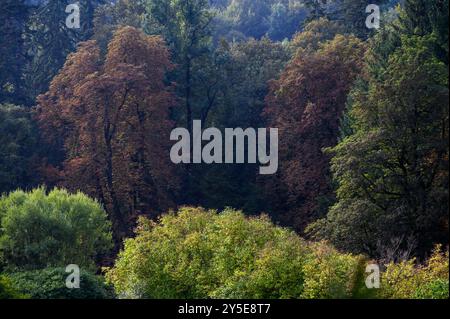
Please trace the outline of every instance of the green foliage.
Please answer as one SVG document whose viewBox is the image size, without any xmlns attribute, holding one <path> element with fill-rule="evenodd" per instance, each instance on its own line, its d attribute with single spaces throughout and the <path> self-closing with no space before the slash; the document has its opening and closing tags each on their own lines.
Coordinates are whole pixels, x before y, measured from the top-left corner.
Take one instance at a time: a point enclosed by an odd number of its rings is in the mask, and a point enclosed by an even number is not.
<svg viewBox="0 0 450 319">
<path fill-rule="evenodd" d="M 360 258 L 349 255 L 341 255 L 323 244 L 310 246 L 291 231 L 273 225 L 266 216 L 247 218 L 240 212 L 228 209 L 219 214 L 198 208 L 182 208 L 176 215 L 172 213 L 163 216 L 157 224 L 144 219 L 140 220 L 136 238 L 126 240 L 124 249 L 119 255 L 114 268 L 107 271 L 107 278 L 114 286 L 119 297 L 126 298 L 296 298 L 327 297 L 342 298 L 351 296 L 355 287 L 355 282 L 361 279 L 357 276 Z"/>
<path fill-rule="evenodd" d="M 0 104 L 4 102 L 21 104 L 25 102 L 23 89 L 22 76 L 23 67 L 26 61 L 26 56 L 25 52 L 23 34 L 28 16 L 28 9 L 25 4 L 25 0 L 3 0 L 0 7 Z"/>
<path fill-rule="evenodd" d="M 429 260 L 423 265 L 417 265 L 415 259 L 401 262 L 397 264 L 391 263 L 387 264 L 385 272 L 382 275 L 381 288 L 379 292 L 379 297 L 383 298 L 402 299 L 447 299 L 449 296 L 449 254 L 448 249 L 445 253 L 441 252 L 441 247 L 437 246 Z"/>
<path fill-rule="evenodd" d="M 0 202 L 0 250 L 3 261 L 8 269 L 37 269 L 52 266 L 65 266 L 69 264 L 77 264 L 82 267 L 94 267 L 94 262 L 98 256 L 109 251 L 112 245 L 110 228 L 111 226 L 103 209 L 100 204 L 81 193 L 71 195 L 66 190 L 55 189 L 47 194 L 44 188 L 39 188 L 28 193 L 21 191 L 16 191 L 1 197 Z"/>
<path fill-rule="evenodd" d="M 92 35 L 93 29 L 94 8 L 107 1 L 101 0 L 82 0 L 78 1 L 80 12 L 80 29 L 72 29 L 66 26 L 66 21 L 69 14 L 65 12 L 67 6 L 74 3 L 70 0 L 50 0 L 43 1 L 31 11 L 28 21 L 28 30 L 25 35 L 27 39 L 27 50 L 32 60 L 27 64 L 25 72 L 25 80 L 27 87 L 27 93 L 32 102 L 40 94 L 45 92 L 48 88 L 51 81 L 63 65 L 69 53 L 75 51 L 77 44 L 81 41 L 87 40 Z"/>
<path fill-rule="evenodd" d="M 66 279 L 69 274 L 65 272 L 65 268 L 48 268 L 39 270 L 13 273 L 9 275 L 11 281 L 20 293 L 27 295 L 30 299 L 106 299 L 114 297 L 111 289 L 104 282 L 102 277 L 94 275 L 83 270 L 80 271 L 80 288 L 76 288 L 70 289 L 66 287 Z"/>
<path fill-rule="evenodd" d="M 356 257 L 350 254 L 341 254 L 333 248 L 323 243 L 313 245 L 313 253 L 307 260 L 304 270 L 305 281 L 304 286 L 304 290 L 301 296 L 310 299 L 345 299 L 354 297 L 358 292 L 364 279 L 363 279 L 366 260 L 362 257 Z"/>
<path fill-rule="evenodd" d="M 426 284 L 423 286 L 418 288 L 414 296 L 414 299 L 449 299 L 449 280 L 436 279 L 436 280 Z"/>
<path fill-rule="evenodd" d="M 269 22 L 269 28 L 267 32 L 267 36 L 276 41 L 281 41 L 285 39 L 290 39 L 296 32 L 300 30 L 301 26 L 305 20 L 307 15 L 307 11 L 303 5 L 299 4 L 297 5 L 289 0 L 289 3 L 278 2 L 272 5 L 271 9 L 271 13 L 268 20 Z"/>
<path fill-rule="evenodd" d="M 358 83 L 351 95 L 352 104 L 350 114 L 353 135 L 348 136 L 336 147 L 329 150 L 334 157 L 332 161 L 332 170 L 337 184 L 337 203 L 330 209 L 327 219 L 315 223 L 309 228 L 317 237 L 330 239 L 338 248 L 380 257 L 380 246 L 387 245 L 397 238 L 403 238 L 402 248 L 406 249 L 408 236 L 417 243 L 416 255 L 423 255 L 432 248 L 434 244 L 448 242 L 448 61 L 443 61 L 435 48 L 440 47 L 439 37 L 434 33 L 422 36 L 402 34 L 387 43 L 379 42 L 386 39 L 383 34 L 374 40 L 366 58 L 368 72 L 363 75 L 364 84 Z"/>
<path fill-rule="evenodd" d="M 20 188 L 27 188 L 35 184 L 37 172 L 33 171 L 33 167 L 36 162 L 37 148 L 37 130 L 31 118 L 31 112 L 25 108 L 8 104 L 0 104 L 0 194 Z"/>
<path fill-rule="evenodd" d="M 24 299 L 28 297 L 18 292 L 16 288 L 12 283 L 11 279 L 5 275 L 1 274 L 0 277 L 0 300 L 5 299 Z"/>
<path fill-rule="evenodd" d="M 325 18 L 321 18 L 307 23 L 302 31 L 296 34 L 290 44 L 291 49 L 294 53 L 300 48 L 310 51 L 315 51 L 319 49 L 322 46 L 320 45 L 332 40 L 339 34 L 345 34 L 344 29 L 338 22 L 332 21 Z"/>
</svg>

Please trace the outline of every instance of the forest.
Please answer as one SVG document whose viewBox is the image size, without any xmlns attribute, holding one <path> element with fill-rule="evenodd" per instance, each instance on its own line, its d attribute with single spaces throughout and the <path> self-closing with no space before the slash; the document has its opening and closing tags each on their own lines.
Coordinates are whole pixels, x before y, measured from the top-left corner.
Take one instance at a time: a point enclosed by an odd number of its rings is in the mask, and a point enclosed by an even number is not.
<svg viewBox="0 0 450 319">
<path fill-rule="evenodd" d="M 448 0 L 0 0 L 0 299 L 449 299 L 449 76 Z M 183 128 L 192 136 L 195 121 L 224 132 L 229 128 L 277 128 L 279 141 L 276 174 L 260 174 L 260 163 L 175 163 L 171 161 L 172 129 Z M 67 265 L 80 267 L 81 287 L 66 288 Z M 368 285 L 368 265 L 379 269 L 380 283 Z M 366 10 L 373 3 L 378 10 Z"/>
</svg>

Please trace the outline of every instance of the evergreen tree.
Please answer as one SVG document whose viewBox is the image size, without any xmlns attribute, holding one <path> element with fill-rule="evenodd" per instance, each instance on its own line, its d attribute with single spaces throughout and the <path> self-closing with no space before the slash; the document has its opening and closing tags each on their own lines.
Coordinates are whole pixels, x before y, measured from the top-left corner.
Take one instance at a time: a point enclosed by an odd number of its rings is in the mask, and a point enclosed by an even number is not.
<svg viewBox="0 0 450 319">
<path fill-rule="evenodd" d="M 336 147 L 331 150 L 333 155 L 332 168 L 337 184 L 337 202 L 331 209 L 326 219 L 317 222 L 309 230 L 318 237 L 330 239 L 336 246 L 356 252 L 362 252 L 378 257 L 392 244 L 406 250 L 414 246 L 416 255 L 423 256 L 432 249 L 434 243 L 448 243 L 448 168 L 449 148 L 448 135 L 449 131 L 448 112 L 449 101 L 448 82 L 448 60 L 441 53 L 443 49 L 440 34 L 448 34 L 448 30 L 430 27 L 438 24 L 431 17 L 443 17 L 446 11 L 431 12 L 433 5 L 442 1 L 412 1 L 405 2 L 406 11 L 401 12 L 401 21 L 394 23 L 395 28 L 403 32 L 392 37 L 391 30 L 395 30 L 390 26 L 380 32 L 372 43 L 366 59 L 367 67 L 363 77 L 351 95 L 353 101 L 350 112 L 353 135 L 348 136 Z"/>
<path fill-rule="evenodd" d="M 27 74 L 26 78 L 27 88 L 29 98 L 33 100 L 38 95 L 46 91 L 52 78 L 55 76 L 63 65 L 69 53 L 75 51 L 77 43 L 88 39 L 93 33 L 93 25 L 94 11 L 97 6 L 105 2 L 104 0 L 94 0 L 96 1 L 83 0 L 78 2 L 80 13 L 80 29 L 70 28 L 66 25 L 66 21 L 70 13 L 66 12 L 67 6 L 74 3 L 69 0 L 50 0 L 42 3 L 34 9 L 30 17 L 29 24 L 28 42 L 27 44 L 29 52 L 33 57 L 27 68 Z"/>
<path fill-rule="evenodd" d="M 0 103 L 7 102 L 17 104 L 22 104 L 26 103 L 23 90 L 23 69 L 26 62 L 26 55 L 24 47 L 24 42 L 22 36 L 25 30 L 26 21 L 28 16 L 28 8 L 25 4 L 25 0 L 3 0 L 0 6 Z"/>
</svg>

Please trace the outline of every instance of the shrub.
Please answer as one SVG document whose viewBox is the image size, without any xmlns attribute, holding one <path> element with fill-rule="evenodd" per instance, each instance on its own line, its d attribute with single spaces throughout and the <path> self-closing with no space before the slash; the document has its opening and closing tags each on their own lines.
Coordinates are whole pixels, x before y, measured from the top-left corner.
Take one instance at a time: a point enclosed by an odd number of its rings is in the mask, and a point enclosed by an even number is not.
<svg viewBox="0 0 450 319">
<path fill-rule="evenodd" d="M 449 280 L 437 279 L 421 287 L 418 287 L 413 298 L 418 299 L 449 299 Z"/>
<path fill-rule="evenodd" d="M 141 217 L 135 238 L 126 240 L 124 249 L 119 255 L 114 268 L 107 270 L 107 278 L 114 286 L 117 294 L 123 298 L 271 298 L 349 297 L 356 288 L 357 275 L 360 258 L 349 255 L 341 255 L 330 248 L 326 253 L 316 250 L 325 249 L 325 244 L 317 245 L 309 245 L 292 231 L 273 225 L 266 216 L 247 218 L 240 212 L 228 209 L 219 214 L 199 208 L 183 208 L 177 214 L 171 213 L 162 217 L 157 224 Z"/>
<path fill-rule="evenodd" d="M 8 277 L 4 275 L 0 275 L 0 300 L 5 299 L 22 299 L 26 298 L 26 296 L 22 294 L 21 295 L 13 285 L 11 281 Z"/>
<path fill-rule="evenodd" d="M 102 277 L 94 275 L 88 272 L 81 270 L 80 275 L 80 288 L 70 289 L 66 287 L 66 279 L 69 274 L 65 272 L 65 268 L 45 268 L 47 269 L 14 273 L 10 275 L 11 280 L 19 292 L 28 296 L 33 299 L 104 299 L 113 297 L 112 289 L 105 284 Z"/>
<path fill-rule="evenodd" d="M 76 264 L 87 267 L 94 267 L 94 262 L 97 255 L 108 251 L 112 246 L 112 237 L 110 231 L 110 224 L 105 213 L 100 204 L 81 193 L 71 195 L 66 190 L 55 189 L 47 195 L 45 189 L 39 188 L 29 193 L 18 191 L 13 192 L 0 198 L 0 257 L 9 269 L 40 269 L 50 266 L 65 266 L 69 264 Z"/>
<path fill-rule="evenodd" d="M 437 246 L 429 260 L 423 265 L 417 265 L 416 260 L 414 259 L 402 262 L 397 264 L 391 263 L 386 266 L 386 270 L 382 275 L 381 288 L 379 294 L 381 298 L 406 299 L 422 298 L 427 299 L 443 298 L 448 298 L 449 282 L 449 254 L 448 250 L 444 254 L 441 250 L 441 246 Z"/>
<path fill-rule="evenodd" d="M 305 277 L 305 286 L 301 297 L 311 299 L 339 299 L 356 297 L 356 295 L 359 291 L 364 280 L 364 273 L 366 262 L 365 258 L 347 254 L 341 254 L 330 246 L 324 243 L 313 244 L 313 252 L 308 258 L 304 267 Z"/>
</svg>

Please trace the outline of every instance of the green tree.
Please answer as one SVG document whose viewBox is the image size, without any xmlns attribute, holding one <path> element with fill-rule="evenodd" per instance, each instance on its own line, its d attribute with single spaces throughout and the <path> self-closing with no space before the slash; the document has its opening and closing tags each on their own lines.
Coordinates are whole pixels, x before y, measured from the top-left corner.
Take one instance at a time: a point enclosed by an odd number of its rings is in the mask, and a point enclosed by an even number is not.
<svg viewBox="0 0 450 319">
<path fill-rule="evenodd" d="M 65 272 L 65 268 L 44 268 L 46 269 L 20 272 L 13 273 L 8 275 L 11 283 L 19 293 L 25 294 L 28 298 L 35 299 L 110 299 L 114 298 L 114 294 L 111 288 L 104 283 L 104 279 L 100 276 L 95 275 L 82 269 L 80 271 L 80 289 L 68 289 L 66 286 L 66 279 L 69 273 Z"/>
<path fill-rule="evenodd" d="M 387 32 L 381 32 L 372 45 L 366 60 L 368 67 L 364 80 L 352 93 L 353 104 L 350 111 L 354 134 L 346 138 L 331 151 L 333 155 L 332 168 L 338 186 L 337 191 L 338 202 L 331 208 L 327 218 L 310 227 L 320 238 L 329 238 L 337 247 L 357 252 L 363 252 L 378 257 L 389 243 L 402 240 L 401 247 L 406 250 L 413 242 L 416 246 L 415 255 L 422 255 L 431 249 L 435 243 L 448 243 L 448 163 L 449 149 L 448 134 L 449 130 L 448 113 L 448 63 L 440 53 L 442 48 L 439 33 L 449 32 L 441 30 L 424 35 L 414 34 L 418 29 L 402 22 L 397 24 L 404 33 L 385 42 Z M 402 20 L 414 21 L 402 12 Z M 427 16 L 428 10 L 421 14 Z"/>
<path fill-rule="evenodd" d="M 251 39 L 245 42 L 235 43 L 230 43 L 223 41 L 214 53 L 213 68 L 202 70 L 202 76 L 211 89 L 205 90 L 209 103 L 201 117 L 205 127 L 210 126 L 218 127 L 223 130 L 228 127 L 264 127 L 264 120 L 261 114 L 265 104 L 265 98 L 269 90 L 269 82 L 278 77 L 290 57 L 289 51 L 287 46 L 264 37 L 260 40 Z M 249 213 L 268 211 L 258 179 L 258 165 L 199 165 L 192 168 L 193 181 L 187 191 L 184 204 L 195 205 L 200 205 L 204 207 L 222 209 L 228 206 L 241 209 Z"/>
<path fill-rule="evenodd" d="M 258 1 L 248 0 L 232 0 L 225 13 L 225 15 L 231 22 L 236 29 L 249 37 L 259 39 L 265 35 L 269 29 L 269 17 L 271 13 L 271 0 L 262 0 Z"/>
<path fill-rule="evenodd" d="M 0 194 L 20 188 L 29 188 L 36 184 L 38 175 L 37 166 L 37 158 L 38 154 L 37 147 L 38 144 L 37 139 L 38 132 L 35 123 L 33 122 L 30 110 L 22 107 L 6 104 L 0 104 Z"/>
<path fill-rule="evenodd" d="M 177 214 L 170 213 L 164 216 L 156 223 L 142 218 L 137 229 L 137 237 L 126 240 L 124 250 L 120 253 L 114 267 L 107 272 L 107 278 L 114 286 L 119 297 L 126 298 L 296 298 L 303 297 L 307 298 L 316 291 L 319 296 L 341 298 L 351 296 L 354 282 L 360 281 L 356 270 L 361 258 L 347 254 L 334 259 L 339 253 L 323 244 L 310 246 L 291 231 L 273 225 L 266 216 L 247 218 L 240 212 L 228 209 L 219 214 L 215 211 L 206 211 L 200 208 L 181 208 Z M 322 278 L 318 287 L 311 285 L 316 281 L 315 277 Z M 336 276 L 330 273 L 329 269 L 340 269 Z M 325 291 L 337 291 L 334 295 Z M 323 265 L 321 269 L 316 268 L 318 264 Z M 304 277 L 307 272 L 311 279 Z"/>
<path fill-rule="evenodd" d="M 25 30 L 29 10 L 24 0 L 6 0 L 1 2 L 0 11 L 0 103 L 8 103 L 22 104 L 27 102 L 24 96 L 24 88 L 22 79 L 23 71 L 26 61 L 26 55 L 23 38 L 22 36 Z"/>
<path fill-rule="evenodd" d="M 268 20 L 269 22 L 269 28 L 267 34 L 272 40 L 281 41 L 285 39 L 290 39 L 301 27 L 307 16 L 307 11 L 303 5 L 295 6 L 291 6 L 289 2 L 287 3 L 279 2 L 272 5 L 271 9 L 271 13 Z"/>
<path fill-rule="evenodd" d="M 184 113 L 180 116 L 184 120 L 189 131 L 192 132 L 192 122 L 197 113 L 194 112 L 201 112 L 195 107 L 203 104 L 197 100 L 199 89 L 202 85 L 201 80 L 198 78 L 199 70 L 209 63 L 208 55 L 209 56 L 211 40 L 211 32 L 210 25 L 213 17 L 207 0 L 148 0 L 146 9 L 148 16 L 145 28 L 146 32 L 152 34 L 159 34 L 163 35 L 172 51 L 174 57 L 174 61 L 178 66 L 174 72 L 173 76 L 178 88 L 178 95 L 182 98 L 184 106 Z"/>
<path fill-rule="evenodd" d="M 0 258 L 8 269 L 38 269 L 50 266 L 66 266 L 70 264 L 76 264 L 82 267 L 94 268 L 97 258 L 108 252 L 112 245 L 111 234 L 110 230 L 111 226 L 103 209 L 99 203 L 80 193 L 72 195 L 63 190 L 55 189 L 47 194 L 44 188 L 38 188 L 29 193 L 18 191 L 2 196 L 0 200 L 0 250 L 1 254 Z"/>
<path fill-rule="evenodd" d="M 40 3 L 37 7 L 33 9 L 28 22 L 27 43 L 27 49 L 32 58 L 26 69 L 26 75 L 25 79 L 29 98 L 34 101 L 35 97 L 44 92 L 49 88 L 50 82 L 64 64 L 67 56 L 76 49 L 77 43 L 86 40 L 92 36 L 93 32 L 93 25 L 94 11 L 97 6 L 105 2 L 102 0 L 83 0 L 78 2 L 80 11 L 80 29 L 70 28 L 66 25 L 66 20 L 69 14 L 65 11 L 69 4 L 73 4 L 72 0 L 51 0 Z"/>
</svg>

